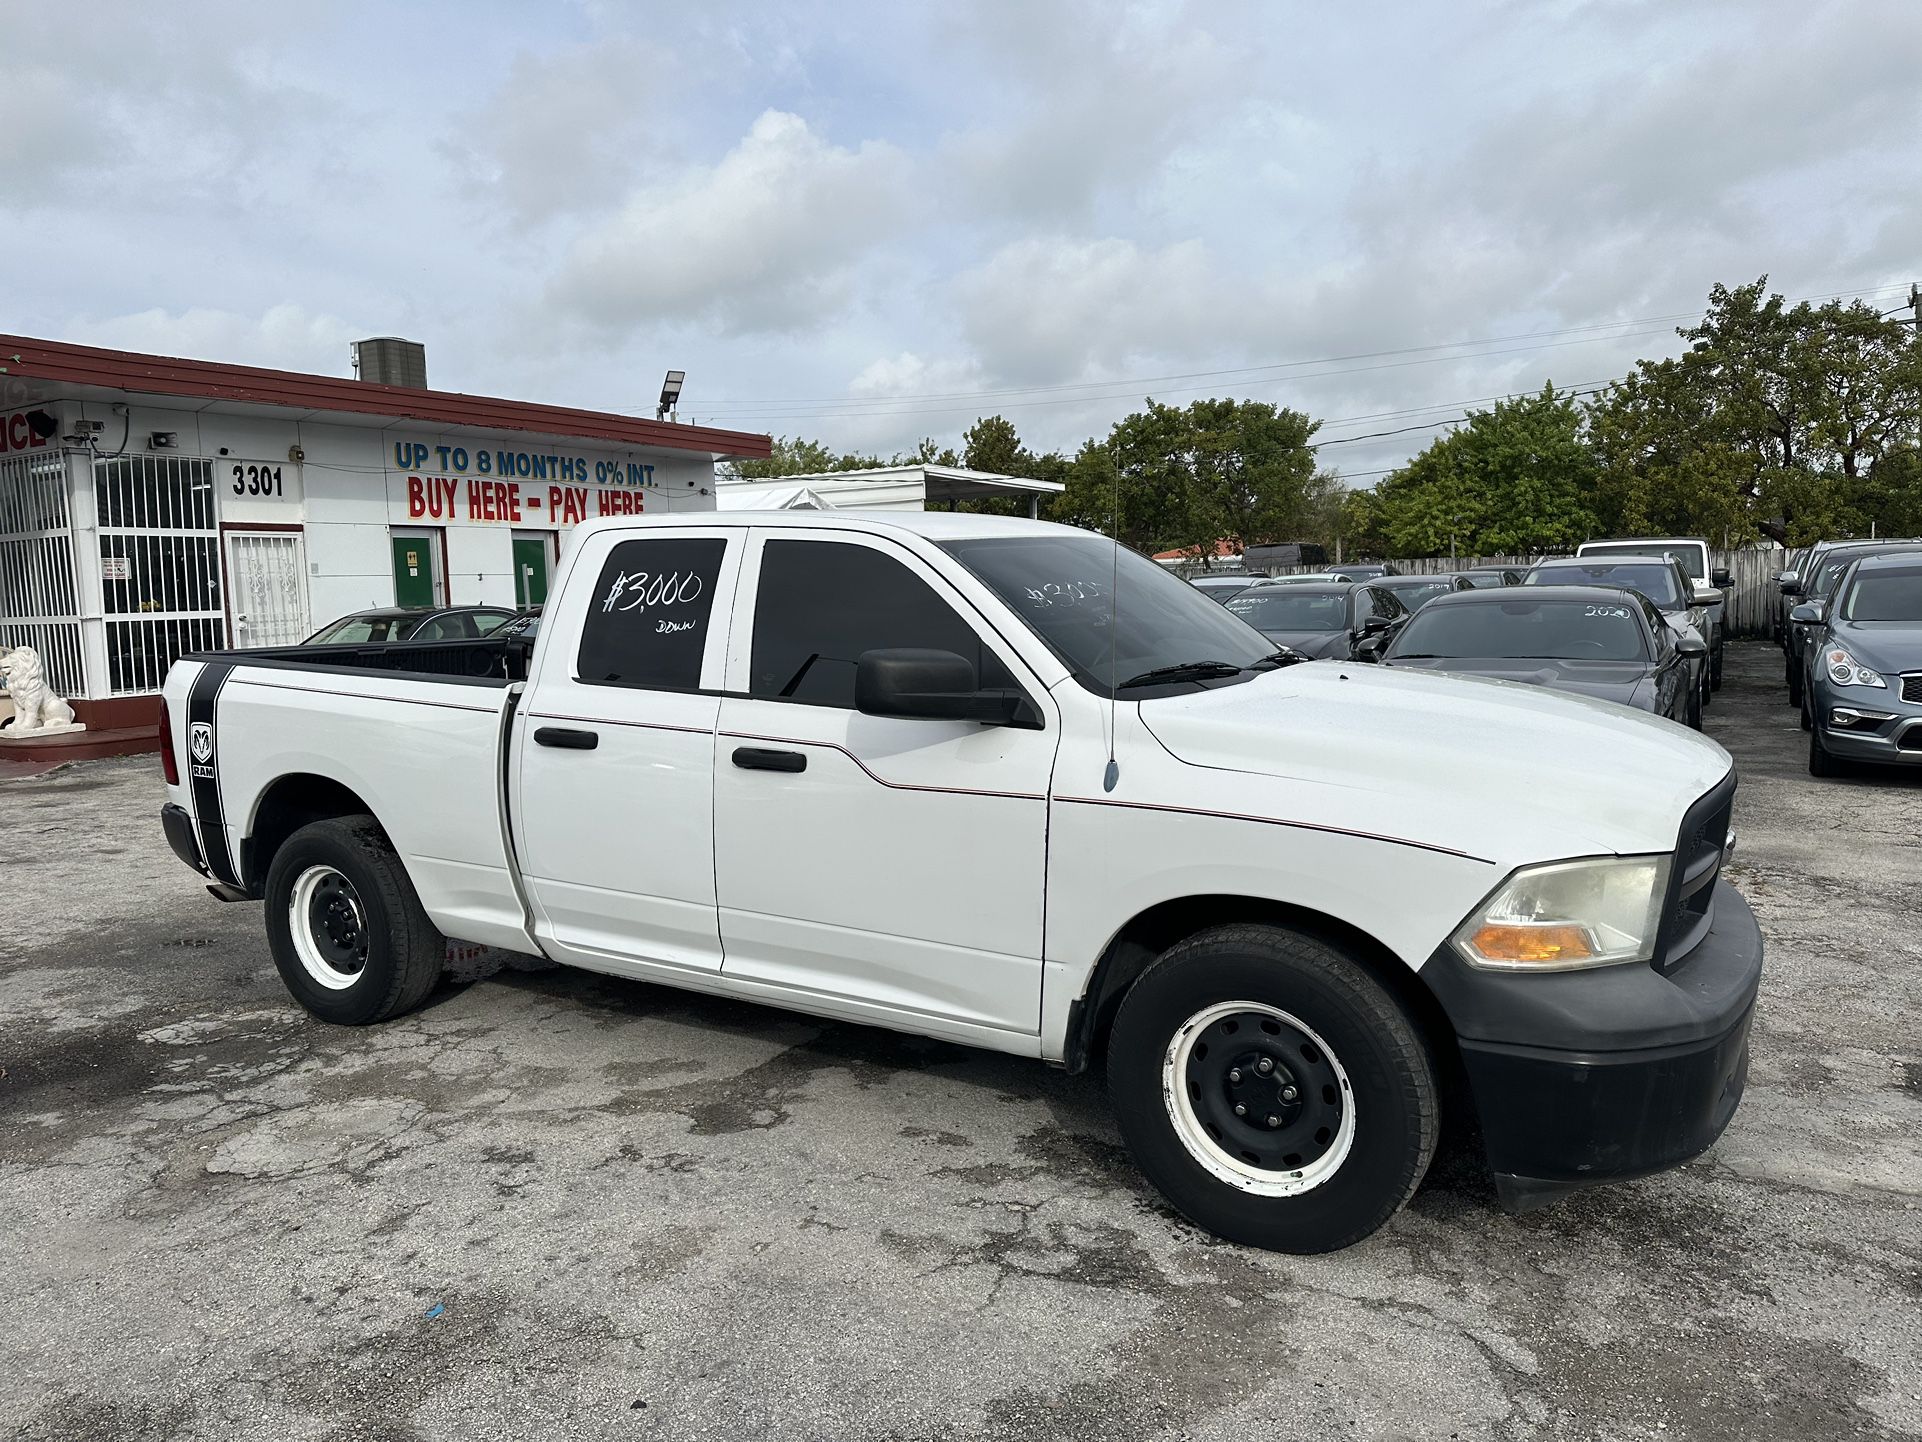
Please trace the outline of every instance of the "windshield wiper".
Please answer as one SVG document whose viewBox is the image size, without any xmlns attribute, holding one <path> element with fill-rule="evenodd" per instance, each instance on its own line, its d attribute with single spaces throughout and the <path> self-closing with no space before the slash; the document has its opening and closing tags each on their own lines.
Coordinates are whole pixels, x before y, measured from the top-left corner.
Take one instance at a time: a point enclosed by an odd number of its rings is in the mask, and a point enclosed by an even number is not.
<svg viewBox="0 0 1922 1442">
<path fill-rule="evenodd" d="M 1239 674 L 1244 668 L 1238 665 L 1214 660 L 1200 660 L 1180 663 L 1154 668 L 1134 676 L 1120 683 L 1119 689 L 1163 683 L 1220 678 Z"/>
<path fill-rule="evenodd" d="M 1266 668 L 1276 668 L 1308 661 L 1309 657 L 1300 651 L 1287 647 L 1283 647 L 1252 663 L 1247 669 Z"/>
</svg>

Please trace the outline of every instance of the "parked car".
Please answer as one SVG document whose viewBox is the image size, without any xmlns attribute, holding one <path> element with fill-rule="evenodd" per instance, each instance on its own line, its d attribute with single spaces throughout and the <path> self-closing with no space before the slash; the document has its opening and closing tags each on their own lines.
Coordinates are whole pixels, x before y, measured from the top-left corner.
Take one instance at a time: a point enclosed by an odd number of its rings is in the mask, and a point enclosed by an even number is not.
<svg viewBox="0 0 1922 1442">
<path fill-rule="evenodd" d="M 1253 581 L 1249 589 L 1306 584 L 1351 584 L 1345 578 L 1330 572 L 1309 572 L 1262 577 Z"/>
<path fill-rule="evenodd" d="M 439 674 L 456 647 L 294 648 L 191 655 L 168 674 L 160 724 L 167 841 L 225 900 L 263 900 L 268 949 L 292 996 L 326 1022 L 372 1024 L 419 1006 L 438 984 L 449 937 L 613 974 L 994 1049 L 1080 1071 L 1101 1058 L 1122 1137 L 1149 1179 L 1195 1224 L 1236 1242 L 1297 1251 L 1332 1251 L 1373 1233 L 1415 1193 L 1453 1107 L 1474 1118 L 1500 1198 L 1521 1209 L 1583 1184 L 1673 1167 L 1715 1141 L 1742 1095 L 1763 937 L 1740 893 L 1720 877 L 1737 777 L 1715 742 L 1619 707 L 1368 666 L 1278 665 L 1262 635 L 1154 564 L 1096 534 L 1039 522 L 953 513 L 808 512 L 605 516 L 578 526 L 526 670 L 489 680 Z M 514 641 L 468 642 L 512 666 Z"/>
<path fill-rule="evenodd" d="M 481 606 L 439 608 L 395 607 L 369 609 L 340 618 L 310 635 L 300 645 L 376 644 L 397 641 L 466 640 L 488 635 L 516 614 L 511 609 Z"/>
<path fill-rule="evenodd" d="M 1785 674 L 1788 704 L 1803 708 L 1805 679 L 1811 666 L 1810 640 L 1825 622 L 1829 600 L 1843 574 L 1854 561 L 1868 556 L 1922 551 L 1922 540 L 1887 540 L 1870 542 L 1853 542 L 1828 548 L 1813 562 L 1808 580 L 1790 594 L 1797 600 L 1788 617 Z"/>
<path fill-rule="evenodd" d="M 1225 601 L 1234 596 L 1238 596 L 1261 578 L 1257 576 L 1197 576 L 1188 583 L 1211 601 Z"/>
<path fill-rule="evenodd" d="M 1616 588 L 1560 586 L 1510 595 L 1507 588 L 1472 590 L 1439 596 L 1422 605 L 1382 653 L 1382 663 L 1392 669 L 1419 669 L 1536 685 L 1622 704 L 1700 729 L 1701 697 L 1695 667 L 1706 646 L 1697 634 L 1676 630 L 1646 596 Z"/>
<path fill-rule="evenodd" d="M 1703 707 L 1711 702 L 1713 642 L 1709 613 L 1678 560 L 1669 555 L 1615 559 L 1603 557 L 1554 559 L 1538 563 L 1524 579 L 1524 585 L 1578 585 L 1626 588 L 1647 597 L 1664 616 L 1671 627 L 1702 639 L 1707 653 L 1696 657 L 1691 647 L 1691 666 L 1695 673 Z"/>
<path fill-rule="evenodd" d="M 1816 776 L 1834 776 L 1849 762 L 1922 766 L 1922 551 L 1897 551 L 1859 557 L 1848 565 L 1834 590 L 1833 599 L 1810 633 L 1803 716 L 1810 733 L 1808 770 Z"/>
<path fill-rule="evenodd" d="M 1350 564 L 1338 564 L 1327 568 L 1330 574 L 1351 581 L 1369 581 L 1381 577 L 1401 574 L 1395 567 L 1387 563 L 1354 563 Z"/>
<path fill-rule="evenodd" d="M 1312 659 L 1371 660 L 1408 614 L 1408 608 L 1391 593 L 1370 584 L 1324 583 L 1255 588 L 1227 602 L 1228 611 L 1263 634 L 1270 642 Z"/>
<path fill-rule="evenodd" d="M 1520 567 L 1488 566 L 1467 568 L 1457 573 L 1469 579 L 1472 585 L 1478 588 L 1520 585 L 1527 569 Z"/>
<path fill-rule="evenodd" d="M 1461 575 L 1453 573 L 1391 576 L 1379 578 L 1370 584 L 1389 591 L 1412 612 L 1430 600 L 1443 595 L 1473 589 L 1473 582 Z"/>
<path fill-rule="evenodd" d="M 1725 568 L 1714 568 L 1707 540 L 1697 537 L 1627 538 L 1584 542 L 1577 547 L 1577 559 L 1591 556 L 1620 557 L 1672 555 L 1680 562 L 1691 589 L 1691 605 L 1707 612 L 1707 624 L 1697 626 L 1709 646 L 1708 671 L 1711 689 L 1719 689 L 1722 683 L 1723 653 L 1726 629 L 1724 588 L 1734 585 L 1731 573 Z"/>
</svg>

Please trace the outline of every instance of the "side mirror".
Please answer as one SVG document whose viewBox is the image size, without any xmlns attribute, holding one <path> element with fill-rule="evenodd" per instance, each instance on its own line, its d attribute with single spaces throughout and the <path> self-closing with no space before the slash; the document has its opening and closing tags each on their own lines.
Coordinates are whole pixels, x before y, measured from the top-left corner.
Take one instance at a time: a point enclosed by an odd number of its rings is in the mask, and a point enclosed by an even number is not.
<svg viewBox="0 0 1922 1442">
<path fill-rule="evenodd" d="M 1681 656 L 1690 658 L 1708 655 L 1708 647 L 1705 641 L 1697 634 L 1691 632 L 1678 635 L 1675 648 Z"/>
<path fill-rule="evenodd" d="M 1371 615 L 1363 619 L 1359 634 L 1365 637 L 1377 636 L 1386 631 L 1394 624 L 1389 618 L 1376 615 Z"/>
<path fill-rule="evenodd" d="M 1388 638 L 1384 632 L 1377 630 L 1366 635 L 1357 641 L 1353 649 L 1353 660 L 1372 663 L 1380 661 L 1382 652 L 1386 649 Z"/>
<path fill-rule="evenodd" d="M 1785 596 L 1797 596 L 1803 593 L 1804 587 L 1799 577 L 1792 571 L 1783 573 L 1777 578 L 1781 593 Z"/>
<path fill-rule="evenodd" d="M 1692 589 L 1692 599 L 1695 604 L 1707 606 L 1713 606 L 1721 603 L 1724 599 L 1722 591 L 1715 587 L 1697 586 Z"/>
<path fill-rule="evenodd" d="M 939 649 L 901 648 L 866 651 L 858 660 L 855 687 L 856 708 L 864 714 L 900 718 L 960 720 L 1006 725 L 1015 721 L 1023 701 L 1017 693 L 980 691 L 974 664 L 957 654 Z"/>
<path fill-rule="evenodd" d="M 1716 568 L 1711 571 L 1710 582 L 1714 587 L 1726 589 L 1735 585 L 1731 570 L 1724 568 Z"/>
<path fill-rule="evenodd" d="M 1789 613 L 1789 619 L 1793 622 L 1804 624 L 1817 624 L 1820 619 L 1820 611 L 1818 606 L 1811 602 L 1803 602 L 1792 607 Z"/>
</svg>

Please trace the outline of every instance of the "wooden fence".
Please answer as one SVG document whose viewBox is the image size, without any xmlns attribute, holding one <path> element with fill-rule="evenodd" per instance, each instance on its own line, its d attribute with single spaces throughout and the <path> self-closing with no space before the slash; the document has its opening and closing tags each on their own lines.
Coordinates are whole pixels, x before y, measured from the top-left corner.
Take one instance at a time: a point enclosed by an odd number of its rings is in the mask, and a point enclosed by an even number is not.
<svg viewBox="0 0 1922 1442">
<path fill-rule="evenodd" d="M 1785 551 L 1776 547 L 1711 552 L 1711 567 L 1728 569 L 1735 583 L 1725 590 L 1724 620 L 1729 636 L 1774 637 L 1778 632 L 1780 590 L 1775 579 L 1787 564 Z M 1528 567 L 1541 557 L 1506 555 L 1450 560 L 1446 557 L 1395 560 L 1389 563 L 1402 574 L 1438 574 L 1478 566 Z M 1327 569 L 1319 566 L 1279 567 L 1275 574 L 1296 574 Z"/>
</svg>

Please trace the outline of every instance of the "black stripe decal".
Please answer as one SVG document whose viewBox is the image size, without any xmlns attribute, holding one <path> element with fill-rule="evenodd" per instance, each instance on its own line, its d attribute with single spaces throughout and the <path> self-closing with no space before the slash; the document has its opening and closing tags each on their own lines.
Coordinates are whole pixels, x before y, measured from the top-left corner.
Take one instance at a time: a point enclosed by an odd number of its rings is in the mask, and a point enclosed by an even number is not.
<svg viewBox="0 0 1922 1442">
<path fill-rule="evenodd" d="M 191 792 L 203 856 L 212 874 L 221 881 L 234 886 L 242 885 L 228 848 L 218 774 L 217 699 L 234 667 L 232 662 L 210 662 L 203 665 L 191 688 L 188 704 L 187 751 Z"/>
</svg>

